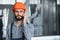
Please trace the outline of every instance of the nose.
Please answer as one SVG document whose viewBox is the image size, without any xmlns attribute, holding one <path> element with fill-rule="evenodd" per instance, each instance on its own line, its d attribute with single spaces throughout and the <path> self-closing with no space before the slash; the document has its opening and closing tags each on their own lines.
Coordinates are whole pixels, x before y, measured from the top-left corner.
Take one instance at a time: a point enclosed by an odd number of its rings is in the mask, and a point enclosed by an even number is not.
<svg viewBox="0 0 60 40">
<path fill-rule="evenodd" d="M 20 12 L 17 12 L 19 13 L 17 14 L 22 16 L 24 14 Z"/>
</svg>

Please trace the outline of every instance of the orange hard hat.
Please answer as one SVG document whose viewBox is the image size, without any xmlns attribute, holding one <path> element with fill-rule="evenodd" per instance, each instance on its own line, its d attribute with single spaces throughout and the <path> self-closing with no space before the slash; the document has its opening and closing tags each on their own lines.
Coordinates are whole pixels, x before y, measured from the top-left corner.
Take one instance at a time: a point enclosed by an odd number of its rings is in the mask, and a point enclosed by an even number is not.
<svg viewBox="0 0 60 40">
<path fill-rule="evenodd" d="M 16 2 L 13 6 L 12 10 L 14 13 L 15 9 L 24 9 L 22 10 L 26 11 L 26 7 L 25 7 L 24 3 L 20 2 Z"/>
</svg>

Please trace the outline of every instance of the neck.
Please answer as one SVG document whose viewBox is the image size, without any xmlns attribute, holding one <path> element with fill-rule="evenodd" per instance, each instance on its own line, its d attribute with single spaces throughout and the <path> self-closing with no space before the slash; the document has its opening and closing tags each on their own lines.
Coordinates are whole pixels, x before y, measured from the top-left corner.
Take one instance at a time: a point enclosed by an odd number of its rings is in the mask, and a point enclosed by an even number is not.
<svg viewBox="0 0 60 40">
<path fill-rule="evenodd" d="M 18 26 L 20 26 L 22 24 L 22 20 L 18 21 L 17 21 L 14 23 Z"/>
</svg>

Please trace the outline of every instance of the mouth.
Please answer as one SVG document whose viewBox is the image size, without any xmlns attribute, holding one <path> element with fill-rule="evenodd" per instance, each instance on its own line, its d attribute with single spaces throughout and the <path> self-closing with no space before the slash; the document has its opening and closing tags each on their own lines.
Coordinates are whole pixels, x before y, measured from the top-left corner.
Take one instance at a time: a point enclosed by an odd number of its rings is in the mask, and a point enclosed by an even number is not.
<svg viewBox="0 0 60 40">
<path fill-rule="evenodd" d="M 17 16 L 17 18 L 22 18 L 24 16 Z"/>
<path fill-rule="evenodd" d="M 19 21 L 24 19 L 24 17 L 22 16 L 16 16 L 16 20 L 18 20 Z"/>
</svg>

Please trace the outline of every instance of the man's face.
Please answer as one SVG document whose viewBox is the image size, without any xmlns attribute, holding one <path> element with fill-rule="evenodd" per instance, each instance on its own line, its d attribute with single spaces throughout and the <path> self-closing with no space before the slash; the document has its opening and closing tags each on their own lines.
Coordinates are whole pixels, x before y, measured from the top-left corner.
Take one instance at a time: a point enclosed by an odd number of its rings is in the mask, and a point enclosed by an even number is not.
<svg viewBox="0 0 60 40">
<path fill-rule="evenodd" d="M 24 15 L 25 13 L 23 9 L 15 9 L 14 15 L 16 20 L 19 21 L 24 19 Z"/>
</svg>

